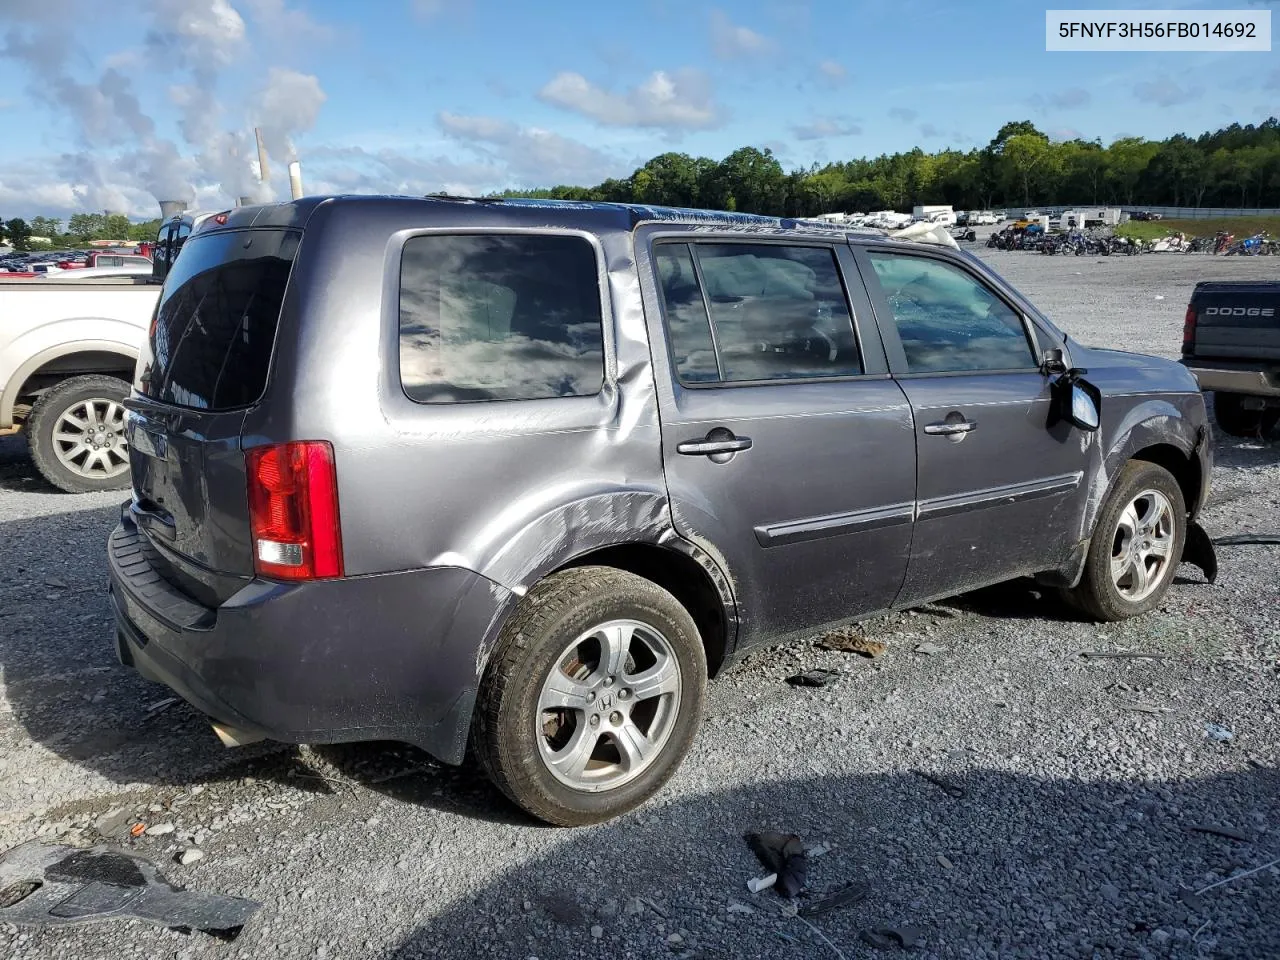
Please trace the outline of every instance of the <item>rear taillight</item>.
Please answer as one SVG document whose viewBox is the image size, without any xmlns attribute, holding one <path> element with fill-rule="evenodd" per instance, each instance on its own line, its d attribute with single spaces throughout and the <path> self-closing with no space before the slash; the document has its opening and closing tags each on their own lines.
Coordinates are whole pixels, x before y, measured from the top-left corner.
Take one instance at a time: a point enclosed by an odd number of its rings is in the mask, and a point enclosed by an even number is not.
<svg viewBox="0 0 1280 960">
<path fill-rule="evenodd" d="M 1196 311 L 1194 306 L 1188 306 L 1185 316 L 1183 334 L 1183 344 L 1184 352 L 1193 347 L 1195 340 L 1197 317 Z"/>
<path fill-rule="evenodd" d="M 295 581 L 343 576 L 343 564 L 334 457 L 330 443 L 322 441 L 305 441 L 259 447 L 247 450 L 249 509 L 256 572 L 263 577 Z"/>
</svg>

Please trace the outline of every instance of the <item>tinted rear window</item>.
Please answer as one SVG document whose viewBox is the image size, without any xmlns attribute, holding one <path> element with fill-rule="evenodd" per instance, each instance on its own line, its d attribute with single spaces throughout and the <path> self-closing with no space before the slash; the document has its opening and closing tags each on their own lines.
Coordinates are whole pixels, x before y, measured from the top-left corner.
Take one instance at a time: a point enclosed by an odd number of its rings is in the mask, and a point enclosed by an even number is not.
<svg viewBox="0 0 1280 960">
<path fill-rule="evenodd" d="M 604 363 L 600 290 L 594 248 L 583 238 L 564 235 L 488 234 L 418 236 L 406 241 L 401 268 L 400 319 L 400 364 L 403 389 L 412 400 L 427 403 L 534 399 L 595 395 L 602 386 Z"/>
<path fill-rule="evenodd" d="M 285 291 L 300 235 L 295 231 L 255 230 L 197 235 L 186 243 L 167 276 L 141 363 L 136 389 L 146 396 L 175 405 L 215 411 L 249 406 L 258 400 L 265 389 L 272 348 Z"/>
</svg>

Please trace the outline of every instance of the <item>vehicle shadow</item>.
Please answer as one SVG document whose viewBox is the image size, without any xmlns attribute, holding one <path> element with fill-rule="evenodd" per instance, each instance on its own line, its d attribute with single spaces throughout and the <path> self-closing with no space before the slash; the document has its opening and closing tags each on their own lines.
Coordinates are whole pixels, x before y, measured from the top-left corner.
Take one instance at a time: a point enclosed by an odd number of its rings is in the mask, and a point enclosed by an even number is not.
<svg viewBox="0 0 1280 960">
<path fill-rule="evenodd" d="M 758 782 L 652 802 L 639 811 L 601 826 L 565 832 L 563 843 L 549 843 L 480 890 L 434 887 L 421 911 L 430 917 L 386 957 L 393 960 L 433 957 L 655 957 L 748 958 L 872 956 L 858 934 L 881 927 L 914 928 L 920 938 L 912 954 L 931 957 L 1279 956 L 1280 929 L 1266 920 L 1280 912 L 1280 870 L 1264 871 L 1185 900 L 1179 895 L 1280 857 L 1265 822 L 1275 823 L 1280 773 L 1256 768 L 1198 779 L 1150 782 L 1059 779 L 965 766 L 944 773 L 965 794 L 953 799 L 915 771 Z M 828 942 L 799 920 L 782 915 L 776 893 L 749 894 L 746 880 L 765 873 L 742 839 L 744 830 L 793 830 L 809 845 L 830 845 L 831 851 L 809 862 L 807 903 L 851 883 L 867 885 L 863 901 L 807 919 Z M 1208 822 L 1240 831 L 1243 841 L 1195 830 Z"/>
<path fill-rule="evenodd" d="M 0 437 L 0 491 L 28 492 L 53 492 L 54 488 L 45 481 L 37 472 L 30 458 L 25 438 L 20 435 Z"/>
</svg>

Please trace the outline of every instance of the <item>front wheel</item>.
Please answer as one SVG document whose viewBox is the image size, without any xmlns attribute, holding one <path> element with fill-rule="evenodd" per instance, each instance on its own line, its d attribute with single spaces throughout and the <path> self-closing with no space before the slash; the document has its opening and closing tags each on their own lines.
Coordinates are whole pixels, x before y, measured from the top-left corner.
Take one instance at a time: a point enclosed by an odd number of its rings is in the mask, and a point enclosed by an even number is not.
<svg viewBox="0 0 1280 960">
<path fill-rule="evenodd" d="M 1088 551 L 1084 573 L 1079 586 L 1067 592 L 1067 600 L 1098 621 L 1117 621 L 1146 613 L 1161 602 L 1181 560 L 1187 525 L 1185 501 L 1177 481 L 1165 468 L 1149 462 L 1134 460 L 1123 467 L 1101 511 Z"/>
<path fill-rule="evenodd" d="M 512 801 L 537 818 L 556 825 L 577 826 L 609 820 L 641 804 L 665 784 L 689 750 L 702 714 L 707 678 L 705 656 L 698 630 L 686 609 L 666 590 L 634 574 L 607 567 L 580 567 L 556 573 L 532 588 L 506 626 L 481 685 L 475 713 L 475 749 L 490 778 Z"/>
<path fill-rule="evenodd" d="M 131 388 L 123 380 L 104 375 L 86 375 L 66 379 L 47 390 L 36 401 L 25 426 L 32 460 L 38 472 L 52 485 L 66 492 L 77 493 L 122 489 L 130 483 L 128 446 L 125 430 L 123 402 Z"/>
</svg>

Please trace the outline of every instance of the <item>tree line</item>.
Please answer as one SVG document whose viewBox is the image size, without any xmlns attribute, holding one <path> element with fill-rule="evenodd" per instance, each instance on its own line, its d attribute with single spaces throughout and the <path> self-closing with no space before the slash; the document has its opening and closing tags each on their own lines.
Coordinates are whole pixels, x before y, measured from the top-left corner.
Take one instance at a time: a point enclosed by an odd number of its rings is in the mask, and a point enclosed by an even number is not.
<svg viewBox="0 0 1280 960">
<path fill-rule="evenodd" d="M 1096 204 L 1250 207 L 1280 207 L 1280 121 L 1273 117 L 1258 125 L 1233 125 L 1193 138 L 1180 133 L 1161 141 L 1126 136 L 1105 146 L 1098 140 L 1053 140 L 1029 121 L 1007 122 L 986 146 L 965 151 L 946 149 L 930 154 L 921 149 L 813 166 L 786 172 L 771 150 L 743 146 L 720 161 L 670 151 L 653 158 L 624 179 L 610 179 L 591 187 L 561 185 L 545 189 L 504 191 L 500 196 L 627 202 L 732 210 L 778 216 L 803 217 L 838 211 L 906 210 L 918 203 L 948 203 L 961 210 L 1021 205 Z"/>
<path fill-rule="evenodd" d="M 0 234 L 17 252 L 44 249 L 62 249 L 84 245 L 93 240 L 111 240 L 134 242 L 155 238 L 160 226 L 159 218 L 143 222 L 133 222 L 124 214 L 91 213 L 78 213 L 67 218 L 65 230 L 62 218 L 39 216 L 33 217 L 29 223 L 21 218 L 6 220 L 0 219 Z"/>
</svg>

